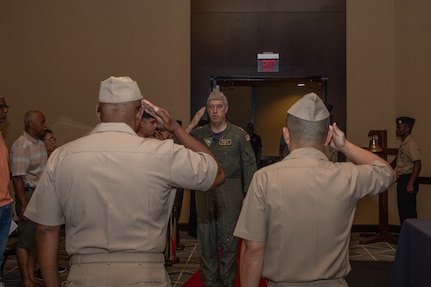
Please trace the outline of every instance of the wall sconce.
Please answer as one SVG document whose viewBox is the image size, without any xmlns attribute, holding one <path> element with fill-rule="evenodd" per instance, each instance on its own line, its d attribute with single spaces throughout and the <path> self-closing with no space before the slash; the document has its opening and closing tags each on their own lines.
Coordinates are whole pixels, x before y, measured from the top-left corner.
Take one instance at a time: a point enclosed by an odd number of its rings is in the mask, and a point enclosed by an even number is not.
<svg viewBox="0 0 431 287">
<path fill-rule="evenodd" d="M 371 152 L 376 153 L 382 152 L 382 149 L 379 144 L 379 137 L 377 135 L 373 135 L 370 140 L 369 142 L 369 146 L 368 150 Z"/>
</svg>

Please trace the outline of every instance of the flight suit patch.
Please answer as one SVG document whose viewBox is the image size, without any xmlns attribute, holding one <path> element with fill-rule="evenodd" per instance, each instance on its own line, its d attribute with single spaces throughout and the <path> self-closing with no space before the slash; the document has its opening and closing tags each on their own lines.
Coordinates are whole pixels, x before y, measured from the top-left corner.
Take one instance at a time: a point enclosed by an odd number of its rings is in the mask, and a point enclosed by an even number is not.
<svg viewBox="0 0 431 287">
<path fill-rule="evenodd" d="M 220 139 L 219 141 L 219 145 L 223 146 L 227 146 L 232 145 L 232 140 L 230 139 Z"/>
<path fill-rule="evenodd" d="M 213 139 L 212 137 L 210 138 L 205 138 L 203 139 L 207 146 L 210 147 Z"/>
</svg>

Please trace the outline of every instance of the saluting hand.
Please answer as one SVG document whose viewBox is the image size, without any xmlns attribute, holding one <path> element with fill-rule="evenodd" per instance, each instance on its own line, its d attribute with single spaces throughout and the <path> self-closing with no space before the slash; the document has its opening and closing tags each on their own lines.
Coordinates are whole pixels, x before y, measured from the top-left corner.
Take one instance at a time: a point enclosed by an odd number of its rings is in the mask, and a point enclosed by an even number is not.
<svg viewBox="0 0 431 287">
<path fill-rule="evenodd" d="M 194 129 L 194 128 L 198 126 L 200 120 L 204 114 L 206 110 L 206 106 L 202 107 L 195 113 L 195 115 L 192 120 L 185 129 L 187 133 L 191 133 L 189 132 Z"/>
<path fill-rule="evenodd" d="M 148 113 L 152 115 L 157 119 L 158 123 L 158 128 L 161 129 L 165 129 L 170 132 L 173 132 L 176 128 L 180 127 L 179 123 L 175 120 L 169 111 L 161 107 L 155 105 L 149 101 L 144 99 L 140 102 L 144 110 Z"/>
<path fill-rule="evenodd" d="M 346 143 L 346 140 L 344 132 L 339 128 L 338 127 L 336 123 L 333 123 L 333 125 L 330 125 L 329 128 L 332 132 L 332 139 L 330 143 L 330 146 L 338 151 L 344 147 Z"/>
</svg>

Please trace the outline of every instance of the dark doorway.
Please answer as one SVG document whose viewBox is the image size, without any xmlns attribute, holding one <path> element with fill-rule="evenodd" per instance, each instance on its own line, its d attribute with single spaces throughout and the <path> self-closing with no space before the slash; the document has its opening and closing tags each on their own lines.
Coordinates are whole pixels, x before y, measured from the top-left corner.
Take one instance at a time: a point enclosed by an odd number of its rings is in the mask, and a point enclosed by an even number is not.
<svg viewBox="0 0 431 287">
<path fill-rule="evenodd" d="M 281 133 L 281 129 L 285 125 L 286 113 L 290 106 L 306 93 L 314 92 L 320 96 L 326 101 L 327 76 L 313 76 L 311 77 L 210 77 L 210 89 L 217 88 L 224 92 L 228 98 L 229 104 L 228 120 L 233 123 L 245 129 L 248 122 L 252 122 L 255 127 L 255 132 L 261 137 L 263 144 L 262 157 L 274 159 L 278 157 Z"/>
</svg>

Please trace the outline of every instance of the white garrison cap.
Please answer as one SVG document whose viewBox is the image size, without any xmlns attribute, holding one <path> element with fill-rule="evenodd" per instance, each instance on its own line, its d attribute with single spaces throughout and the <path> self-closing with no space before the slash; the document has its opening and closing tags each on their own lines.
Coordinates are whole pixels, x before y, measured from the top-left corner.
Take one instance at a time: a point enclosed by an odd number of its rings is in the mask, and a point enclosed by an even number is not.
<svg viewBox="0 0 431 287">
<path fill-rule="evenodd" d="M 120 103 L 129 102 L 142 99 L 143 98 L 136 81 L 134 81 L 129 77 L 114 77 L 112 76 L 107 79 L 101 82 L 99 94 L 99 102 L 106 103 Z"/>
<path fill-rule="evenodd" d="M 330 113 L 321 99 L 316 93 L 310 93 L 305 95 L 300 99 L 289 109 L 287 113 L 303 120 L 315 122 L 313 121 L 320 121 L 326 119 L 330 117 Z"/>
<path fill-rule="evenodd" d="M 227 101 L 227 97 L 224 94 L 224 93 L 216 89 L 212 89 L 214 90 L 209 94 L 208 100 L 207 98 L 207 103 L 211 100 L 220 100 Z"/>
</svg>

